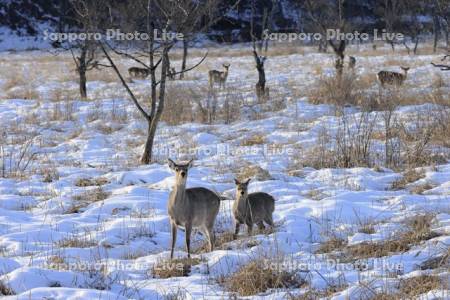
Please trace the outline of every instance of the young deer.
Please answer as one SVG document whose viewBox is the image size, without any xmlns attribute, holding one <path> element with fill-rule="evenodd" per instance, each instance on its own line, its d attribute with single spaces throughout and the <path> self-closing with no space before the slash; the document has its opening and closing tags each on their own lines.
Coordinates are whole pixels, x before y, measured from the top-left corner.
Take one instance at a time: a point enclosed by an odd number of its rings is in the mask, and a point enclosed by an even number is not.
<svg viewBox="0 0 450 300">
<path fill-rule="evenodd" d="M 221 88 L 225 88 L 225 85 L 227 78 L 230 65 L 231 64 L 225 63 L 223 65 L 224 71 L 212 70 L 209 71 L 209 81 L 210 89 L 212 89 L 214 85 L 214 83 L 219 83 L 219 87 Z"/>
<path fill-rule="evenodd" d="M 145 79 L 149 74 L 149 70 L 144 68 L 132 67 L 128 69 L 129 75 L 133 78 L 141 79 Z"/>
<path fill-rule="evenodd" d="M 233 212 L 235 220 L 235 227 L 234 238 L 237 238 L 241 224 L 246 224 L 249 236 L 252 234 L 253 224 L 257 224 L 260 230 L 265 229 L 263 221 L 273 228 L 273 221 L 272 216 L 275 206 L 275 201 L 273 197 L 267 193 L 259 192 L 248 194 L 248 187 L 250 180 L 249 178 L 246 182 L 241 182 L 235 179 L 236 189 L 236 199 L 233 205 Z"/>
<path fill-rule="evenodd" d="M 384 88 L 386 84 L 398 86 L 401 86 L 406 79 L 407 77 L 407 73 L 410 68 L 408 67 L 401 67 L 401 68 L 404 72 L 404 74 L 388 71 L 380 71 L 377 75 L 378 79 Z"/>
<path fill-rule="evenodd" d="M 219 211 L 220 203 L 220 198 L 214 192 L 202 187 L 190 188 L 186 189 L 186 185 L 188 173 L 188 169 L 192 166 L 192 160 L 185 164 L 178 164 L 168 158 L 168 164 L 171 169 L 175 171 L 175 185 L 169 196 L 168 207 L 168 212 L 170 220 L 172 237 L 171 250 L 171 258 L 172 260 L 177 236 L 177 226 L 185 227 L 185 239 L 188 256 L 190 258 L 190 239 L 192 228 L 199 228 L 205 234 L 208 239 L 209 245 L 209 250 L 212 251 L 214 246 L 214 234 L 213 230 L 215 219 Z"/>
</svg>

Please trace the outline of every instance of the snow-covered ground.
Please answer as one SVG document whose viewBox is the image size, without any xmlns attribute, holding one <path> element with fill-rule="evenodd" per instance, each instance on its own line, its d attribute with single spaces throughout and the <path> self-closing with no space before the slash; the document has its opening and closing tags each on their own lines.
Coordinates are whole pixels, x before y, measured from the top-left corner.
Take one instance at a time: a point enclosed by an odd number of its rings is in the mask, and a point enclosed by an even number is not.
<svg viewBox="0 0 450 300">
<path fill-rule="evenodd" d="M 450 242 L 450 162 L 416 169 L 423 177 L 397 190 L 391 189 L 392 183 L 402 178 L 402 172 L 381 167 L 340 169 L 303 167 L 298 161 L 318 143 L 324 128 L 331 134 L 339 129 L 340 119 L 331 105 L 309 103 L 307 96 L 320 74 L 332 74 L 334 58 L 329 54 L 306 53 L 269 57 L 266 69 L 271 95 L 278 100 L 259 106 L 253 96 L 253 87 L 256 80 L 253 58 L 247 55 L 232 57 L 225 52 L 223 56 L 209 58 L 206 65 L 188 74 L 186 80 L 169 82 L 169 90 L 207 87 L 207 68 L 219 68 L 223 62 L 231 62 L 227 90 L 219 92 L 219 104 L 226 99 L 237 102 L 240 113 L 229 125 L 220 120 L 213 124 L 187 123 L 179 125 L 161 124 L 157 132 L 155 157 L 159 163 L 143 166 L 136 164 L 143 147 L 146 126 L 116 80 L 96 78 L 88 83 L 88 92 L 95 101 L 80 101 L 66 94 L 76 95 L 76 78 L 69 57 L 65 56 L 65 63 L 52 61 L 60 58 L 42 52 L 0 53 L 2 69 L 0 83 L 0 143 L 6 177 L 0 179 L 0 281 L 15 294 L 9 299 L 168 299 L 175 294 L 190 299 L 223 299 L 232 296 L 216 279 L 230 275 L 257 257 L 283 257 L 284 263 L 308 282 L 300 288 L 270 290 L 252 297 L 256 299 L 280 299 L 313 289 L 322 290 L 330 286 L 342 287 L 328 297 L 334 299 L 368 299 L 372 291 L 392 291 L 401 279 L 427 274 L 439 276 L 448 284 L 450 273 L 445 267 L 423 270 L 420 266 L 425 262 L 448 253 Z M 196 252 L 195 257 L 201 260 L 186 277 L 154 278 L 153 265 L 169 257 L 170 232 L 166 206 L 174 175 L 165 162 L 166 157 L 182 160 L 195 158 L 194 166 L 189 173 L 188 186 L 204 186 L 230 199 L 234 196 L 234 176 L 244 176 L 242 169 L 251 168 L 259 170 L 251 181 L 250 192 L 263 190 L 276 198 L 274 217 L 277 226 L 275 232 L 248 237 L 243 229 L 238 239 L 210 253 Z M 410 219 L 423 214 L 433 215 L 432 228 L 436 236 L 413 245 L 406 251 L 363 260 L 367 268 L 357 268 L 355 262 L 332 262 L 333 254 L 317 253 L 322 244 L 333 238 L 344 239 L 348 247 L 366 242 L 381 242 L 398 238 Z M 366 55 L 355 50 L 358 76 L 374 74 L 383 68 L 398 70 L 393 61 L 413 66 L 402 92 L 420 97 L 432 91 L 435 77 L 441 77 L 443 85 L 439 87 L 448 101 L 450 76 L 430 66 L 429 62 L 438 59 L 438 55 L 407 56 L 389 53 L 382 55 Z M 218 235 L 233 231 L 231 207 L 233 200 L 223 200 L 215 229 Z M 430 103 L 399 107 L 396 112 L 399 119 L 414 115 L 442 111 L 442 107 Z M 425 299 L 450 299 L 450 292 L 441 287 L 421 295 Z M 375 140 L 373 147 L 375 161 L 383 161 L 383 140 Z M 180 230 L 176 247 L 176 257 L 185 257 L 184 233 Z M 33 90 L 31 99 L 11 99 L 8 95 L 24 93 L 28 88 Z M 131 84 L 133 89 L 145 92 L 149 82 L 142 80 Z M 15 66 L 17 84 L 8 83 L 11 60 Z M 346 115 L 356 118 L 362 113 L 358 107 L 346 107 Z M 383 120 L 377 112 L 372 112 L 378 132 L 382 130 Z M 194 239 L 193 249 L 203 246 L 203 238 L 199 233 Z M 422 193 L 412 193 L 414 187 L 427 184 L 431 186 Z M 433 148 L 448 157 L 449 149 L 441 145 Z M 371 231 L 361 230 L 370 225 Z"/>
</svg>

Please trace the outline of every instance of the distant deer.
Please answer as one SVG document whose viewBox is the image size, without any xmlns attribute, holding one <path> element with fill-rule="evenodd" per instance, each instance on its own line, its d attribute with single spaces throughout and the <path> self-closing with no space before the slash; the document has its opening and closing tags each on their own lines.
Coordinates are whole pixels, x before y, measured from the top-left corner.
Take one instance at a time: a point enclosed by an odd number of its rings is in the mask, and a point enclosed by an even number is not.
<svg viewBox="0 0 450 300">
<path fill-rule="evenodd" d="M 148 69 L 144 68 L 132 67 L 128 69 L 129 74 L 132 78 L 141 79 L 145 79 L 149 74 L 150 73 Z"/>
<path fill-rule="evenodd" d="M 168 78 L 171 80 L 175 80 L 176 70 L 174 67 L 172 67 L 168 69 Z"/>
<path fill-rule="evenodd" d="M 352 56 L 349 56 L 349 60 L 348 65 L 349 69 L 353 70 L 355 68 L 356 64 L 356 58 Z"/>
<path fill-rule="evenodd" d="M 234 238 L 237 238 L 241 224 L 246 224 L 249 236 L 252 234 L 253 224 L 257 224 L 260 230 L 264 230 L 264 222 L 273 228 L 273 221 L 272 216 L 275 206 L 275 201 L 273 197 L 267 193 L 259 192 L 248 194 L 248 187 L 250 180 L 249 178 L 246 182 L 241 182 L 235 178 L 236 190 L 236 199 L 233 205 L 233 212 L 235 220 L 235 227 Z"/>
<path fill-rule="evenodd" d="M 398 86 L 401 86 L 406 79 L 407 77 L 407 73 L 410 68 L 408 67 L 401 67 L 404 73 L 403 74 L 395 72 L 387 71 L 380 71 L 377 75 L 378 79 L 384 88 L 386 84 Z"/>
<path fill-rule="evenodd" d="M 229 70 L 230 64 L 226 63 L 223 64 L 224 71 L 212 70 L 209 71 L 209 84 L 211 89 L 213 88 L 214 84 L 215 83 L 219 83 L 219 87 L 224 88 L 227 78 Z"/>
<path fill-rule="evenodd" d="M 209 250 L 212 251 L 214 246 L 214 235 L 213 228 L 216 217 L 219 211 L 220 203 L 220 198 L 214 192 L 202 187 L 190 188 L 186 189 L 188 171 L 192 165 L 192 160 L 185 164 L 178 164 L 168 158 L 168 164 L 171 169 L 175 171 L 175 184 L 173 189 L 170 194 L 168 204 L 168 211 L 171 227 L 172 242 L 171 245 L 171 258 L 172 260 L 177 236 L 177 226 L 185 227 L 185 241 L 189 259 L 190 257 L 190 237 L 193 228 L 199 228 L 205 235 L 208 239 L 209 245 Z"/>
</svg>

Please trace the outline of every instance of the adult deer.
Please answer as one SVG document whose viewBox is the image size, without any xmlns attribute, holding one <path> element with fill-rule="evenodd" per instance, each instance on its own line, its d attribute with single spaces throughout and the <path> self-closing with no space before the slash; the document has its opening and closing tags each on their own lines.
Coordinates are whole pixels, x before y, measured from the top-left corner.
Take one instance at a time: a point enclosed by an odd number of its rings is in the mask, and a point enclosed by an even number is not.
<svg viewBox="0 0 450 300">
<path fill-rule="evenodd" d="M 398 86 L 401 86 L 406 79 L 407 77 L 407 73 L 410 68 L 408 67 L 401 67 L 402 71 L 403 69 L 403 74 L 395 72 L 387 71 L 380 71 L 377 75 L 378 79 L 384 88 L 386 84 Z"/>
<path fill-rule="evenodd" d="M 228 75 L 230 64 L 226 63 L 224 63 L 223 66 L 224 70 L 222 71 L 214 70 L 210 70 L 208 74 L 209 74 L 209 81 L 210 89 L 212 89 L 215 83 L 218 83 L 220 88 L 224 88 Z"/>
<path fill-rule="evenodd" d="M 257 224 L 260 230 L 265 229 L 264 222 L 273 228 L 273 221 L 272 214 L 275 208 L 275 200 L 271 195 L 261 192 L 252 193 L 248 194 L 248 187 L 250 180 L 249 178 L 246 182 L 241 182 L 235 178 L 236 190 L 236 199 L 233 205 L 233 212 L 235 220 L 235 226 L 234 239 L 238 235 L 241 224 L 246 224 L 249 236 L 252 234 L 252 229 L 254 224 Z"/>
<path fill-rule="evenodd" d="M 176 163 L 168 158 L 168 165 L 175 173 L 175 184 L 170 194 L 168 204 L 168 211 L 171 227 L 172 240 L 171 247 L 171 260 L 173 257 L 177 234 L 177 226 L 185 227 L 185 237 L 186 247 L 188 254 L 188 258 L 190 258 L 190 241 L 191 233 L 193 228 L 199 228 L 205 235 L 208 239 L 209 245 L 209 250 L 213 252 L 214 242 L 214 235 L 213 228 L 216 217 L 219 211 L 220 203 L 220 198 L 212 191 L 202 187 L 190 188 L 186 189 L 186 185 L 188 172 L 192 165 L 192 160 L 184 164 Z"/>
<path fill-rule="evenodd" d="M 128 70 L 130 77 L 138 79 L 144 79 L 148 76 L 150 72 L 149 70 L 145 68 L 132 67 L 128 69 Z"/>
</svg>

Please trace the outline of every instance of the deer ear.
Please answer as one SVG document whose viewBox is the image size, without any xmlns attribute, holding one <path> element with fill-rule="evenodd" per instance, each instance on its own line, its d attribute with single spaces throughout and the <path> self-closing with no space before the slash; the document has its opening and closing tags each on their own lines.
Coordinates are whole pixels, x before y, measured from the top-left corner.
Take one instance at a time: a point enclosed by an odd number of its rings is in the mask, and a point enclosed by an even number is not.
<svg viewBox="0 0 450 300">
<path fill-rule="evenodd" d="M 250 178 L 244 183 L 247 185 L 248 185 L 251 180 L 251 178 Z"/>
<path fill-rule="evenodd" d="M 187 167 L 190 168 L 193 166 L 193 159 L 192 159 L 187 163 Z"/>
<path fill-rule="evenodd" d="M 168 166 L 172 169 L 174 169 L 176 167 L 176 163 L 172 160 L 169 158 L 167 159 L 168 163 Z"/>
<path fill-rule="evenodd" d="M 235 177 L 234 181 L 236 185 L 239 185 L 240 183 Z"/>
</svg>

